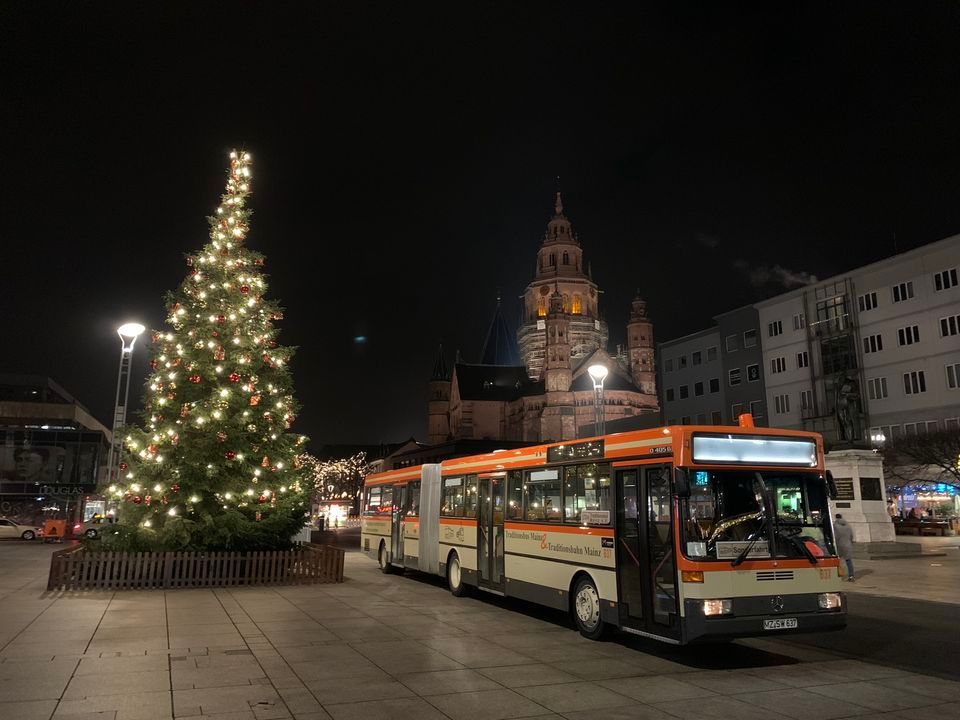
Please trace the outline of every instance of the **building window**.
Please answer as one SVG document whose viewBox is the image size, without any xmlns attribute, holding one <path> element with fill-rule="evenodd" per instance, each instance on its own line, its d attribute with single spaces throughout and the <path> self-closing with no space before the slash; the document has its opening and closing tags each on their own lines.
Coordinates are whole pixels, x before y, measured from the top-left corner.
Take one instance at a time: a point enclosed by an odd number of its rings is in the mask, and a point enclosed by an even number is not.
<svg viewBox="0 0 960 720">
<path fill-rule="evenodd" d="M 920 371 L 913 371 L 903 374 L 904 390 L 907 395 L 926 393 L 925 375 L 925 371 Z"/>
<path fill-rule="evenodd" d="M 774 375 L 785 371 L 786 367 L 786 362 L 785 357 L 781 356 L 771 359 L 771 371 Z"/>
<path fill-rule="evenodd" d="M 768 336 L 772 337 L 781 335 L 783 331 L 782 326 L 782 321 L 778 320 L 768 324 Z"/>
<path fill-rule="evenodd" d="M 669 358 L 664 360 L 664 372 L 673 372 L 673 359 Z"/>
<path fill-rule="evenodd" d="M 730 335 L 726 336 L 725 343 L 727 352 L 733 352 L 739 350 L 739 336 L 735 334 Z"/>
<path fill-rule="evenodd" d="M 697 351 L 692 353 L 692 365 L 697 366 L 702 364 L 702 351 Z"/>
<path fill-rule="evenodd" d="M 953 269 L 945 270 L 934 274 L 935 286 L 935 290 L 938 292 L 958 285 L 958 273 L 957 268 L 951 268 Z"/>
<path fill-rule="evenodd" d="M 682 355 L 677 358 L 677 365 L 678 369 L 683 369 L 687 367 L 687 359 L 686 355 Z"/>
<path fill-rule="evenodd" d="M 690 425 L 690 416 L 682 416 L 681 419 L 681 424 L 684 425 Z"/>
<path fill-rule="evenodd" d="M 903 428 L 904 434 L 908 436 L 937 432 L 938 428 L 938 423 L 934 420 L 932 421 L 921 421 L 910 423 L 904 423 Z"/>
<path fill-rule="evenodd" d="M 863 348 L 864 354 L 867 354 L 882 351 L 883 347 L 882 342 L 882 336 L 879 334 L 875 334 L 863 338 Z"/>
<path fill-rule="evenodd" d="M 960 388 L 960 363 L 955 363 L 946 365 L 947 385 L 949 389 L 956 389 Z"/>
<path fill-rule="evenodd" d="M 858 303 L 860 312 L 865 312 L 876 308 L 878 304 L 877 301 L 877 295 L 875 291 L 858 296 Z"/>
<path fill-rule="evenodd" d="M 944 429 L 948 431 L 955 431 L 960 430 L 960 417 L 956 417 L 952 418 L 944 418 Z"/>
<path fill-rule="evenodd" d="M 680 385 L 679 388 L 679 398 L 682 400 L 688 398 L 688 385 Z"/>
<path fill-rule="evenodd" d="M 571 313 L 577 315 L 582 314 L 582 297 L 578 294 L 574 294 L 572 298 Z"/>
<path fill-rule="evenodd" d="M 746 367 L 747 373 L 747 382 L 758 382 L 760 379 L 760 373 L 759 364 L 751 364 Z"/>
<path fill-rule="evenodd" d="M 960 315 L 955 315 L 939 319 L 941 336 L 944 337 L 957 335 L 960 330 Z"/>
<path fill-rule="evenodd" d="M 893 302 L 897 303 L 905 301 L 914 297 L 913 282 L 908 280 L 908 282 L 900 283 L 892 287 Z"/>
<path fill-rule="evenodd" d="M 813 410 L 813 391 L 808 389 L 809 390 L 801 390 L 799 396 L 800 394 L 800 406 L 802 410 Z"/>
<path fill-rule="evenodd" d="M 775 404 L 775 413 L 779 415 L 790 413 L 789 400 L 789 396 L 786 394 L 782 394 L 774 396 Z"/>
<path fill-rule="evenodd" d="M 741 375 L 741 368 L 735 368 L 728 371 L 728 383 L 731 387 L 740 385 L 742 380 Z"/>
<path fill-rule="evenodd" d="M 722 415 L 721 411 L 715 411 L 717 410 L 711 412 L 711 423 L 714 425 L 722 425 Z"/>
<path fill-rule="evenodd" d="M 709 393 L 718 393 L 720 390 L 720 385 L 719 378 L 711 378 L 709 382 Z"/>
<path fill-rule="evenodd" d="M 884 399 L 888 397 L 886 377 L 880 377 L 876 378 L 868 379 L 868 392 L 870 400 L 875 400 Z"/>
<path fill-rule="evenodd" d="M 717 353 L 718 349 L 715 345 L 707 348 L 707 361 L 715 361 L 717 358 Z"/>
<path fill-rule="evenodd" d="M 731 420 L 734 424 L 738 424 L 739 416 L 744 413 L 744 403 L 733 403 L 731 407 Z"/>
<path fill-rule="evenodd" d="M 666 399 L 669 403 L 674 401 L 675 392 L 674 394 L 674 388 L 671 387 L 666 389 Z"/>
<path fill-rule="evenodd" d="M 556 257 L 554 253 L 550 253 L 549 256 L 549 265 L 553 268 L 556 264 Z"/>
<path fill-rule="evenodd" d="M 569 265 L 569 256 L 568 252 L 565 251 L 562 256 L 562 264 L 565 265 Z"/>
<path fill-rule="evenodd" d="M 804 313 L 800 313 L 793 315 L 793 327 L 795 331 L 803 329 L 806 327 L 806 321 Z"/>
<path fill-rule="evenodd" d="M 757 333 L 756 329 L 752 329 L 744 332 L 743 335 L 743 348 L 749 348 L 757 346 Z"/>
<path fill-rule="evenodd" d="M 749 408 L 750 406 L 750 413 L 754 419 L 763 419 L 763 408 L 761 400 L 750 401 Z"/>
<path fill-rule="evenodd" d="M 704 393 L 704 387 L 703 382 L 696 382 L 694 386 L 694 393 L 696 397 L 701 397 Z"/>
<path fill-rule="evenodd" d="M 796 354 L 797 364 L 798 369 L 809 367 L 809 359 L 807 351 L 803 351 Z"/>
<path fill-rule="evenodd" d="M 696 417 L 696 423 L 699 425 L 705 425 L 706 423 L 706 414 L 704 413 L 698 413 Z"/>
<path fill-rule="evenodd" d="M 907 327 L 898 329 L 898 342 L 900 346 L 912 345 L 920 341 L 918 325 L 907 326 Z"/>
</svg>

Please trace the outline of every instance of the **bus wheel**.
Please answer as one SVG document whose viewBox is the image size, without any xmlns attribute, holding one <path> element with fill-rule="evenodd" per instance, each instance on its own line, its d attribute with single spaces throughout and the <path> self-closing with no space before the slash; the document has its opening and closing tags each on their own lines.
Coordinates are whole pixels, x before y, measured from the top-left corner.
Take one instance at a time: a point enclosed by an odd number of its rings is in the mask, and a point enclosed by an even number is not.
<svg viewBox="0 0 960 720">
<path fill-rule="evenodd" d="M 449 591 L 456 597 L 464 597 L 467 593 L 467 585 L 463 582 L 462 571 L 458 555 L 454 552 L 450 557 L 447 566 L 447 576 Z"/>
<path fill-rule="evenodd" d="M 381 542 L 379 547 L 378 556 L 378 562 L 381 572 L 385 574 L 390 574 L 393 572 L 389 562 L 388 554 L 386 550 L 385 543 Z"/>
<path fill-rule="evenodd" d="M 599 594 L 592 579 L 586 576 L 580 578 L 575 587 L 572 606 L 572 614 L 576 625 L 582 636 L 594 640 L 599 640 L 607 633 L 609 626 L 600 619 L 600 601 Z"/>
</svg>

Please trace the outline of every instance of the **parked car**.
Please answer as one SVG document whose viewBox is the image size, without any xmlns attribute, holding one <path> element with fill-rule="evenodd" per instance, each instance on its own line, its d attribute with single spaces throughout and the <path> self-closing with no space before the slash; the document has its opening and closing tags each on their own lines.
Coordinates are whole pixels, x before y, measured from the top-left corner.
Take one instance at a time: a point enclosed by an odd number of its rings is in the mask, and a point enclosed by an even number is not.
<svg viewBox="0 0 960 720">
<path fill-rule="evenodd" d="M 41 535 L 41 528 L 31 525 L 27 525 L 21 524 L 9 519 L 0 518 L 0 538 L 21 538 L 25 540 L 33 540 Z"/>
<path fill-rule="evenodd" d="M 74 536 L 81 535 L 91 539 L 98 538 L 103 530 L 108 526 L 113 524 L 114 520 L 112 516 L 103 517 L 102 515 L 91 519 L 83 523 L 74 524 L 73 531 Z"/>
</svg>

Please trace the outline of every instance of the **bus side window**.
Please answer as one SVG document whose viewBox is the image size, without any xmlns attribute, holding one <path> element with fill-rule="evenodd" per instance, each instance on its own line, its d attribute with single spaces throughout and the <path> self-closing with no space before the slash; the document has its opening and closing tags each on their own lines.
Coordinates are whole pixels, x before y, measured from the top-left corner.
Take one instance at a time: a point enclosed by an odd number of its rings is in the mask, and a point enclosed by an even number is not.
<svg viewBox="0 0 960 720">
<path fill-rule="evenodd" d="M 464 508 L 464 516 L 470 518 L 476 517 L 476 513 L 478 493 L 478 481 L 476 475 L 469 475 L 465 477 Z"/>
<path fill-rule="evenodd" d="M 451 517 L 462 517 L 464 513 L 463 477 L 457 477 L 455 478 L 444 478 L 443 483 L 443 492 L 441 508 L 441 515 Z"/>
<path fill-rule="evenodd" d="M 506 516 L 507 520 L 523 520 L 523 496 L 522 473 L 519 471 L 510 471 L 508 475 L 507 509 Z"/>
<path fill-rule="evenodd" d="M 377 515 L 381 502 L 382 488 L 380 487 L 367 488 L 364 509 L 364 515 L 371 516 Z"/>
<path fill-rule="evenodd" d="M 562 518 L 561 495 L 561 486 L 558 469 L 553 469 L 528 472 L 525 487 L 525 516 L 527 520 L 560 522 Z"/>
<path fill-rule="evenodd" d="M 412 516 L 419 516 L 420 490 L 421 481 L 414 481 L 408 484 L 408 501 L 409 505 L 406 514 Z"/>
</svg>

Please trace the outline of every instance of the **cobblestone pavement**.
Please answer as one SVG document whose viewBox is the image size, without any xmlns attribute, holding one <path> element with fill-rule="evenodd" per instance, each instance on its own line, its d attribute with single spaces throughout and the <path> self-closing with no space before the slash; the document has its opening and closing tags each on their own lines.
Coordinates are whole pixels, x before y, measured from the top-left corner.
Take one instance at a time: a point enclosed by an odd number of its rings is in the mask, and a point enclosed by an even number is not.
<svg viewBox="0 0 960 720">
<path fill-rule="evenodd" d="M 584 640 L 566 625 L 561 614 L 498 598 L 454 598 L 432 578 L 382 576 L 373 562 L 357 553 L 347 553 L 347 582 L 339 585 L 201 590 L 47 593 L 43 590 L 50 547 L 0 543 L 0 718 L 15 720 L 159 720 L 208 716 L 220 720 L 369 720 L 398 718 L 470 720 L 510 718 L 706 718 L 826 720 L 834 718 L 960 718 L 960 683 L 845 658 L 820 649 L 767 639 L 711 647 L 676 648 L 622 635 L 602 644 Z"/>
</svg>

